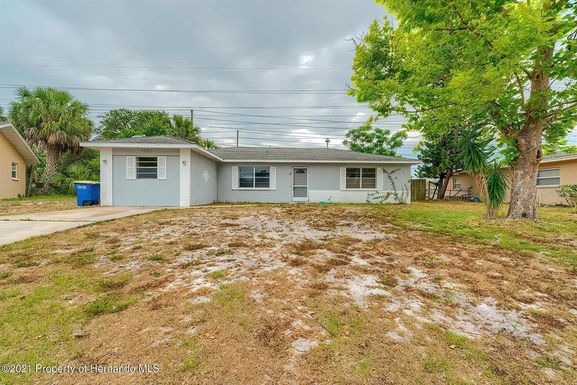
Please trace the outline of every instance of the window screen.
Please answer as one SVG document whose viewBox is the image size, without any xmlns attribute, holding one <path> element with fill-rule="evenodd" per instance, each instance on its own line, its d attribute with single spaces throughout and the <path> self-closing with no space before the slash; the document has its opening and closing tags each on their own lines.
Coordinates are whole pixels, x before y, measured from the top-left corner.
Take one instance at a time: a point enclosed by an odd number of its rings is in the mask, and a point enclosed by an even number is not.
<svg viewBox="0 0 577 385">
<path fill-rule="evenodd" d="M 158 173 L 158 161 L 157 157 L 136 157 L 136 175 L 137 179 L 157 179 Z"/>
<path fill-rule="evenodd" d="M 560 169 L 550 169 L 546 170 L 540 170 L 538 173 L 537 186 L 553 186 L 560 185 Z"/>
<path fill-rule="evenodd" d="M 239 166 L 239 188 L 270 188 L 270 167 Z"/>
<path fill-rule="evenodd" d="M 14 162 L 11 165 L 11 178 L 13 179 L 17 179 L 18 175 L 18 164 Z"/>
<path fill-rule="evenodd" d="M 346 189 L 376 189 L 376 168 L 346 168 Z"/>
</svg>

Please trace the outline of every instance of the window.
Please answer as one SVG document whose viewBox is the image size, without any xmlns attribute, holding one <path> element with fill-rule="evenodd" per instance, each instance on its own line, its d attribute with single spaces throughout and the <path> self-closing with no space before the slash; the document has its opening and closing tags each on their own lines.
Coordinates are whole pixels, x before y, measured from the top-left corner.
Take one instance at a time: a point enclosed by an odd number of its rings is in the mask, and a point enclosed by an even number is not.
<svg viewBox="0 0 577 385">
<path fill-rule="evenodd" d="M 453 188 L 454 190 L 458 190 L 462 188 L 462 186 L 461 181 L 457 178 L 453 178 Z"/>
<path fill-rule="evenodd" d="M 270 188 L 270 167 L 263 167 L 243 166 L 239 166 L 239 188 Z"/>
<path fill-rule="evenodd" d="M 376 188 L 376 168 L 346 168 L 346 189 L 372 189 Z"/>
<path fill-rule="evenodd" d="M 539 170 L 538 175 L 537 182 L 537 186 L 556 186 L 560 185 L 560 169 L 549 169 L 545 170 Z"/>
<path fill-rule="evenodd" d="M 18 163 L 12 162 L 11 167 L 11 177 L 13 180 L 17 180 L 18 178 Z"/>
<path fill-rule="evenodd" d="M 136 157 L 136 179 L 157 179 L 158 173 L 158 157 Z"/>
</svg>

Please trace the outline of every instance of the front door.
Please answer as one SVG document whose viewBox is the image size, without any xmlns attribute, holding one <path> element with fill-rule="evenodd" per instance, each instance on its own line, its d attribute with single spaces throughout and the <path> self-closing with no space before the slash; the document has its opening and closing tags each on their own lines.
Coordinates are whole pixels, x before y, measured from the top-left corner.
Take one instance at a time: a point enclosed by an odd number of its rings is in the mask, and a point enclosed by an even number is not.
<svg viewBox="0 0 577 385">
<path fill-rule="evenodd" d="M 294 167 L 292 172 L 293 176 L 293 201 L 308 201 L 308 169 L 303 167 Z"/>
</svg>

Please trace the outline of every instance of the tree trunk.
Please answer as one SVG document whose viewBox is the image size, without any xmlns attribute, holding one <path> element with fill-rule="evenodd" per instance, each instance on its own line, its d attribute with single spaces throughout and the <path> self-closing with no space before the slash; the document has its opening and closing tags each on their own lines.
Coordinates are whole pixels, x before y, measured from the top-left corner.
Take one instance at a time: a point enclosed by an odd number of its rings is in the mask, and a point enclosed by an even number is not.
<svg viewBox="0 0 577 385">
<path fill-rule="evenodd" d="M 550 79 L 548 73 L 554 50 L 554 46 L 538 50 L 534 69 L 531 74 L 531 92 L 525 108 L 526 114 L 526 120 L 524 126 L 517 135 L 516 145 L 518 156 L 513 169 L 510 203 L 507 219 L 537 219 L 537 191 L 536 187 L 539 164 L 542 158 L 541 145 L 541 140 L 545 124 L 545 116 L 548 109 L 549 98 L 548 93 Z"/>
<path fill-rule="evenodd" d="M 542 156 L 540 147 L 542 131 L 542 126 L 536 122 L 533 124 L 529 124 L 521 131 L 517 137 L 517 148 L 519 155 L 513 170 L 510 203 L 507 219 L 526 219 L 537 220 L 537 201 L 536 197 L 537 191 L 536 185 L 539 166 Z"/>
<path fill-rule="evenodd" d="M 442 178 L 440 176 L 439 183 L 439 191 L 437 195 L 437 199 L 440 200 L 444 200 L 447 188 L 450 180 L 452 176 L 452 170 L 450 170 L 446 172 Z"/>
<path fill-rule="evenodd" d="M 51 193 L 51 187 L 54 181 L 54 177 L 57 172 L 58 168 L 59 152 L 50 148 L 46 148 L 46 163 L 43 190 L 42 188 L 43 193 L 47 194 Z"/>
</svg>

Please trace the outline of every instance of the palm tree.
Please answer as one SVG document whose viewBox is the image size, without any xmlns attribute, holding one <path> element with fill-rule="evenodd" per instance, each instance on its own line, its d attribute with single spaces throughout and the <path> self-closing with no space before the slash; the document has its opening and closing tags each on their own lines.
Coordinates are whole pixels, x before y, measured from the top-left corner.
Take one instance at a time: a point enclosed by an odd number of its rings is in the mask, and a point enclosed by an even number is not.
<svg viewBox="0 0 577 385">
<path fill-rule="evenodd" d="M 463 134 L 461 143 L 463 160 L 463 168 L 465 172 L 474 175 L 477 185 L 481 187 L 483 197 L 486 203 L 487 209 L 485 216 L 486 219 L 492 219 L 495 211 L 504 203 L 508 182 L 502 172 L 503 166 L 501 162 L 495 159 L 491 161 L 493 153 L 489 139 L 484 139 L 482 133 L 471 130 Z"/>
<path fill-rule="evenodd" d="M 208 139 L 200 138 L 200 139 L 197 143 L 201 146 L 206 149 L 214 149 L 218 148 L 217 144 L 213 141 Z"/>
<path fill-rule="evenodd" d="M 174 115 L 171 122 L 171 135 L 181 138 L 186 139 L 199 145 L 204 148 L 211 149 L 217 148 L 216 143 L 210 140 L 202 138 L 200 135 L 200 127 L 194 126 L 193 122 L 189 119 L 181 115 Z"/>
<path fill-rule="evenodd" d="M 189 140 L 193 142 L 197 143 L 200 138 L 199 134 L 200 128 L 193 125 L 193 122 L 189 119 L 181 115 L 174 115 L 171 122 L 171 127 L 172 135 L 181 138 Z"/>
<path fill-rule="evenodd" d="M 58 170 L 58 162 L 61 155 L 68 151 L 77 152 L 80 148 L 79 143 L 90 138 L 92 130 L 92 123 L 87 117 L 88 106 L 73 98 L 70 93 L 52 88 L 38 88 L 31 90 L 24 87 L 18 89 L 17 101 L 11 103 L 9 117 L 22 131 L 26 139 L 32 144 L 36 146 L 46 154 L 46 165 L 43 184 L 43 192 L 49 193 L 56 174 Z"/>
</svg>

